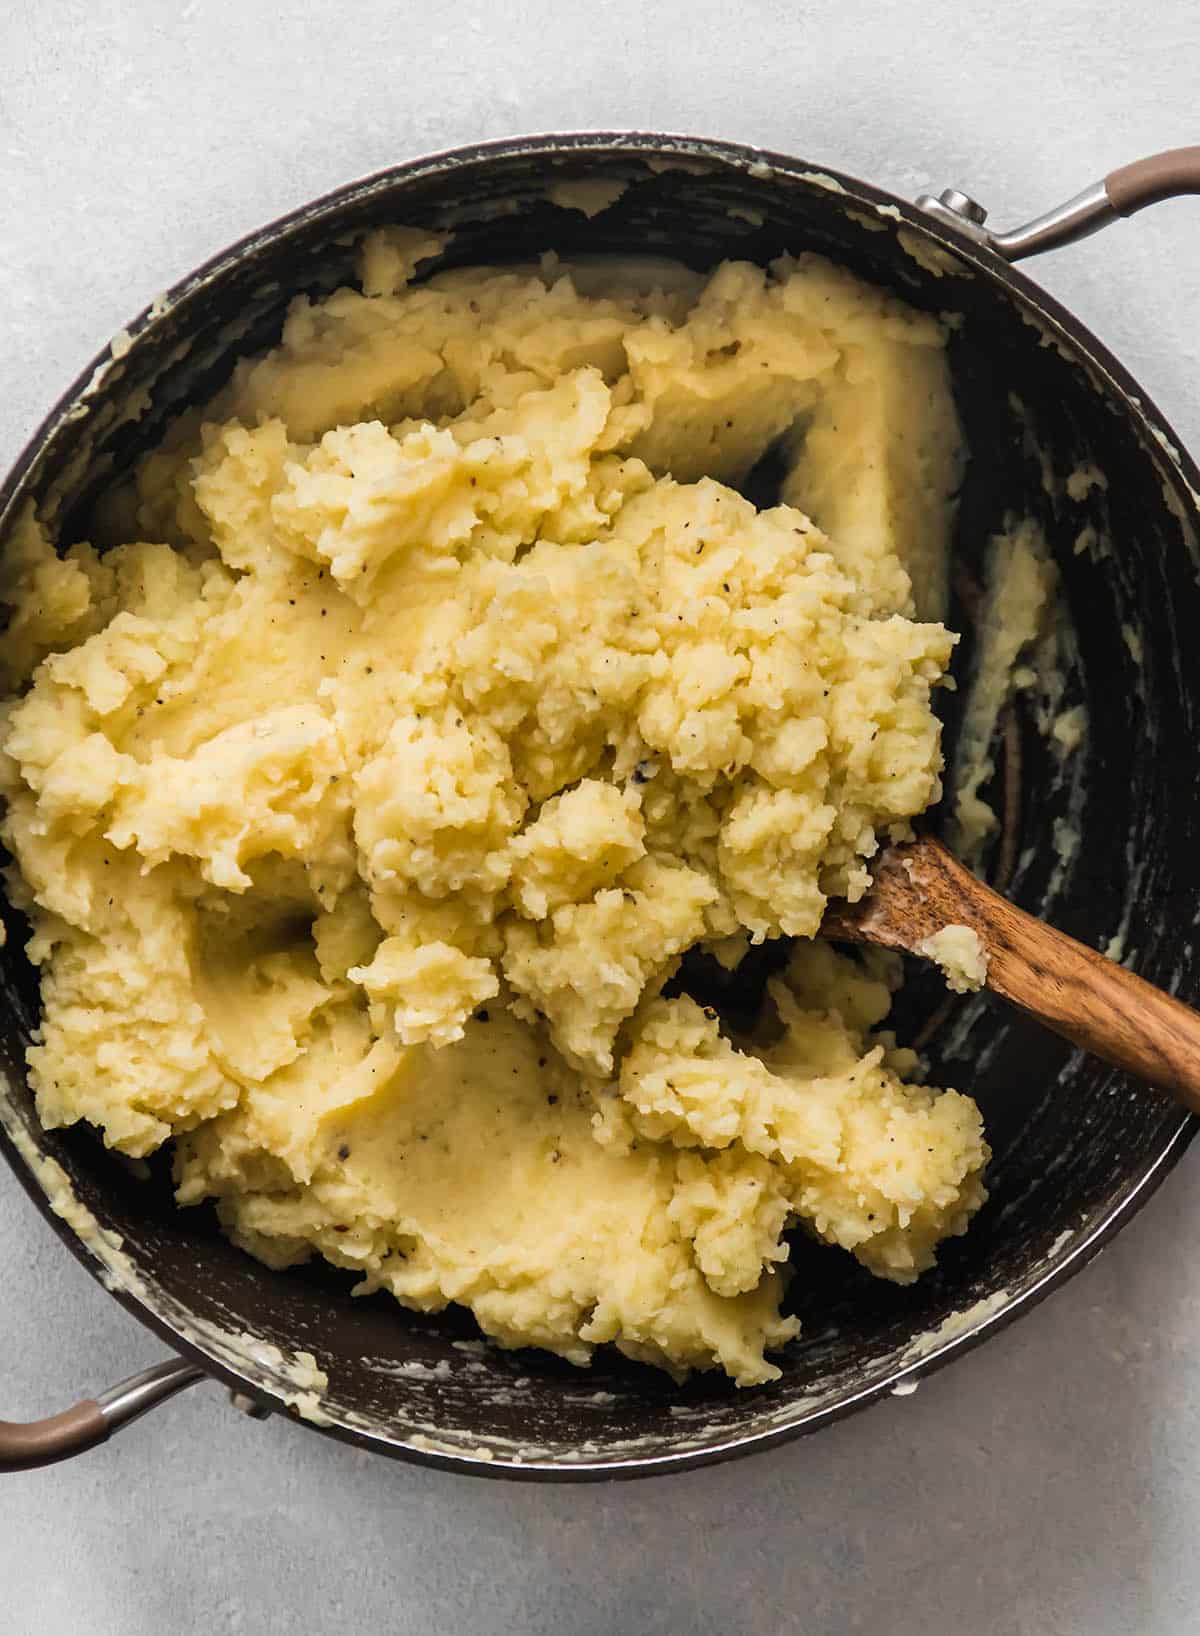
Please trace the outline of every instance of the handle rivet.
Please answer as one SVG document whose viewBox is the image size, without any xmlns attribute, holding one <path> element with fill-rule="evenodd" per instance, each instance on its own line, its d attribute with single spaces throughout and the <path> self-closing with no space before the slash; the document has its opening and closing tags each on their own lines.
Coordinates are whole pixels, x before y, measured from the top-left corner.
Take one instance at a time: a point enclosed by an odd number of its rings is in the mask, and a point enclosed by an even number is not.
<svg viewBox="0 0 1200 1636">
<path fill-rule="evenodd" d="M 252 1419 L 263 1420 L 270 1417 L 272 1410 L 248 1393 L 235 1389 L 231 1389 L 229 1395 L 232 1406 Z"/>
<path fill-rule="evenodd" d="M 957 189 L 949 188 L 942 191 L 938 201 L 948 210 L 977 225 L 981 225 L 987 220 L 987 210 L 971 197 Z"/>
</svg>

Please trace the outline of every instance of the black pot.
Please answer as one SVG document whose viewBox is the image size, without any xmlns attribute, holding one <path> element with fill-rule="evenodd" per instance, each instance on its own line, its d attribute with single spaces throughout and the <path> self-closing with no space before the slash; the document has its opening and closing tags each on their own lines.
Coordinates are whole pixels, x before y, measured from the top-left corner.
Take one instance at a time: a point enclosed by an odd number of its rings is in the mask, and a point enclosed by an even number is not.
<svg viewBox="0 0 1200 1636">
<path fill-rule="evenodd" d="M 85 372 L 48 417 L 0 491 L 0 538 L 31 499 L 64 542 L 87 536 L 93 502 L 188 407 L 221 385 L 237 355 L 273 344 L 295 293 L 323 294 L 353 279 L 354 239 L 377 223 L 456 225 L 443 265 L 530 259 L 539 254 L 665 254 L 702 269 L 730 257 L 765 263 L 784 251 L 818 250 L 919 308 L 963 314 L 949 346 L 960 411 L 973 454 L 960 509 L 956 560 L 968 585 L 986 539 L 1009 511 L 1039 516 L 1062 573 L 1068 703 L 1086 703 L 1091 731 L 1062 778 L 1032 722 L 1013 716 L 1007 767 L 1009 823 L 1000 865 L 1015 900 L 1098 948 L 1120 933 L 1129 965 L 1187 999 L 1197 994 L 1200 863 L 1193 800 L 1200 691 L 1198 539 L 1200 474 L 1137 384 L 1084 328 L 1005 261 L 1164 196 L 1163 172 L 1131 170 L 1023 233 L 993 240 L 959 195 L 920 209 L 855 180 L 742 147 L 677 137 L 585 135 L 510 141 L 420 160 L 343 189 L 246 239 L 175 288 Z M 831 1421 L 946 1362 L 1031 1306 L 1089 1259 L 1149 1195 L 1193 1135 L 1193 1121 L 1158 1096 L 986 1000 L 937 1016 L 940 990 L 917 977 L 902 995 L 901 1033 L 926 1030 L 936 1083 L 960 1083 L 980 1100 L 993 1149 L 991 1198 L 965 1238 L 944 1245 L 937 1270 L 907 1290 L 876 1281 L 841 1253 L 798 1242 L 790 1302 L 804 1323 L 775 1384 L 743 1392 L 711 1377 L 675 1389 L 663 1375 L 606 1353 L 584 1374 L 548 1356 L 482 1346 L 467 1314 L 412 1315 L 384 1296 L 352 1301 L 349 1278 L 322 1264 L 276 1274 L 234 1249 L 203 1210 L 177 1210 L 163 1161 L 139 1178 L 86 1128 L 44 1133 L 25 1082 L 22 1055 L 38 1020 L 37 978 L 22 953 L 26 927 L 9 908 L 0 1045 L 7 1082 L 0 1094 L 0 1147 L 35 1202 L 90 1271 L 183 1357 L 51 1422 L 0 1431 L 0 1464 L 37 1464 L 89 1444 L 189 1381 L 215 1375 L 237 1390 L 243 1407 L 298 1412 L 335 1437 L 456 1470 L 511 1476 L 589 1478 L 669 1471 L 764 1447 Z M 585 178 L 628 182 L 617 202 L 593 217 L 546 201 L 549 184 Z M 1043 480 L 1046 460 L 1057 479 L 1091 459 L 1110 479 L 1079 503 Z M 306 1396 L 297 1351 L 311 1352 L 329 1379 L 318 1406 Z M 1103 562 L 1073 548 L 1087 524 L 1113 542 Z M 1072 858 L 1053 846 L 1056 819 L 1077 825 L 1083 843 Z M 1194 186 L 1200 166 L 1183 166 L 1173 190 Z M 968 608 L 960 602 L 950 620 L 969 630 Z"/>
</svg>

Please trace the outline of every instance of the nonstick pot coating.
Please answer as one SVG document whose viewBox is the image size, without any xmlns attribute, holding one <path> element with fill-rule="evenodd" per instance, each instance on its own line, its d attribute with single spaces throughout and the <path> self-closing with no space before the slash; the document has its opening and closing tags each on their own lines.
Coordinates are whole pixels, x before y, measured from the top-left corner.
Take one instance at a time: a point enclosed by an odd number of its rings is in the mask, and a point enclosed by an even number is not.
<svg viewBox="0 0 1200 1636">
<path fill-rule="evenodd" d="M 949 343 L 956 391 L 971 450 L 955 549 L 967 583 L 978 578 L 985 541 L 1009 513 L 1038 515 L 1060 569 L 1068 639 L 1078 647 L 1062 704 L 1086 703 L 1090 732 L 1060 780 L 1030 711 L 1015 720 L 1023 770 L 1014 794 L 1015 899 L 1098 948 L 1123 931 L 1126 960 L 1148 979 L 1195 998 L 1199 852 L 1192 797 L 1200 659 L 1194 467 L 1175 452 L 1143 394 L 1076 322 L 995 258 L 869 187 L 747 150 L 678 138 L 596 136 L 501 144 L 406 166 L 330 197 L 226 253 L 133 325 L 130 351 L 75 384 L 0 493 L 0 534 L 31 498 L 68 541 L 88 536 L 93 503 L 185 406 L 204 400 L 226 377 L 236 356 L 274 342 L 290 298 L 352 281 L 355 237 L 376 224 L 457 225 L 444 265 L 600 254 L 673 256 L 695 267 L 815 249 L 925 310 L 962 314 Z M 1192 1123 L 1170 1104 L 986 1000 L 959 1002 L 928 1044 L 933 1082 L 959 1085 L 981 1101 L 993 1150 L 989 1201 L 966 1236 L 943 1246 L 937 1271 L 906 1290 L 873 1279 L 846 1255 L 796 1236 L 790 1304 L 804 1322 L 776 1384 L 743 1392 L 713 1377 L 677 1386 L 605 1348 L 587 1373 L 536 1352 L 507 1353 L 483 1344 L 467 1314 L 412 1315 L 384 1295 L 352 1300 L 351 1278 L 323 1265 L 273 1273 L 228 1244 L 207 1209 L 176 1209 L 164 1155 L 141 1177 L 83 1128 L 45 1135 L 36 1123 L 21 1061 L 39 1010 L 21 916 L 8 908 L 0 1053 L 11 1084 L 0 1119 L 62 1165 L 79 1203 L 124 1243 L 103 1276 L 115 1295 L 179 1349 L 279 1407 L 289 1387 L 284 1360 L 310 1350 L 330 1379 L 320 1412 L 333 1432 L 391 1453 L 494 1474 L 588 1477 L 668 1469 L 758 1447 L 832 1419 L 980 1338 L 1082 1263 L 1146 1196 L 1192 1136 Z M 593 216 L 546 202 L 548 184 L 597 176 L 630 184 L 613 206 Z M 937 981 L 915 973 L 897 1012 L 909 1038 L 944 1000 Z M 1089 459 L 1109 478 L 1077 504 L 1061 491 L 1064 477 Z M 5 1153 L 44 1211 L 46 1188 L 9 1142 Z M 1085 524 L 1113 542 L 1107 559 L 1073 549 Z M 50 1218 L 94 1272 L 100 1265 L 70 1226 Z M 961 601 L 951 616 L 969 631 Z"/>
</svg>

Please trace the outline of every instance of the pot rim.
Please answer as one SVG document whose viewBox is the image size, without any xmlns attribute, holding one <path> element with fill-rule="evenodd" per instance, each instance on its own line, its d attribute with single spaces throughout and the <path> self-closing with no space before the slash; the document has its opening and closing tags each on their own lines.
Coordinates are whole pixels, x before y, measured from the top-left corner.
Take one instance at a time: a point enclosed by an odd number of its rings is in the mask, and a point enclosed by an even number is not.
<svg viewBox="0 0 1200 1636">
<path fill-rule="evenodd" d="M 671 157 L 759 175 L 780 173 L 900 222 L 1016 295 L 1053 337 L 1065 342 L 1132 419 L 1163 481 L 1169 485 L 1196 534 L 1200 538 L 1200 468 L 1139 382 L 1077 317 L 996 252 L 897 195 L 849 174 L 778 152 L 724 140 L 668 133 L 597 130 L 512 136 L 441 150 L 390 166 L 341 185 L 253 230 L 219 251 L 141 310 L 125 327 L 120 357 L 262 247 L 349 204 L 427 177 L 524 154 L 546 159 Z M 524 1479 L 579 1481 L 659 1475 L 752 1454 L 829 1425 L 946 1365 L 1027 1312 L 1092 1259 L 1150 1198 L 1200 1128 L 1200 1121 L 1183 1112 L 1155 1157 L 1071 1246 L 1052 1253 L 1016 1290 L 909 1363 L 885 1367 L 881 1376 L 821 1407 L 802 1407 L 781 1424 L 662 1454 L 590 1460 L 520 1460 L 495 1453 L 422 1446 L 334 1420 L 308 1424 L 334 1438 L 391 1457 L 456 1473 Z M 297 1411 L 270 1377 L 241 1372 L 116 1277 L 56 1207 L 52 1191 L 8 1129 L 12 1122 L 47 1156 L 43 1129 L 35 1118 L 27 1122 L 0 1087 L 0 1151 L 45 1219 L 76 1257 L 122 1306 L 180 1354 L 238 1392 L 249 1394 L 278 1412 L 296 1417 Z M 82 408 L 118 358 L 110 343 L 82 370 L 35 429 L 0 484 L 0 536 L 25 498 L 26 484 L 41 455 Z"/>
</svg>

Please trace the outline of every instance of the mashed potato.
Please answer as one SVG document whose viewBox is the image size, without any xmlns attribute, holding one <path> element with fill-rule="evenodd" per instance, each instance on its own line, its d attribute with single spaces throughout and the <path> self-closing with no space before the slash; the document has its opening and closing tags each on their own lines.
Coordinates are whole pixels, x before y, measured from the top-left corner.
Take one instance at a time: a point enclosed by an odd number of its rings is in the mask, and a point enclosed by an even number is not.
<svg viewBox="0 0 1200 1636">
<path fill-rule="evenodd" d="M 293 306 L 279 347 L 240 365 L 224 393 L 147 460 L 108 520 L 125 544 L 57 553 L 31 514 L 9 544 L 3 775 L 11 892 L 32 918 L 44 1013 L 29 1069 L 46 1126 L 89 1120 L 122 1153 L 144 1156 L 173 1138 L 180 1203 L 213 1198 L 233 1239 L 276 1268 L 319 1254 L 423 1311 L 460 1301 L 501 1345 L 540 1345 L 582 1364 L 600 1342 L 675 1372 L 718 1367 L 746 1385 L 778 1374 L 765 1355 L 797 1331 L 781 1310 L 786 1228 L 799 1223 L 888 1279 L 911 1281 L 980 1205 L 986 1148 L 972 1101 L 906 1081 L 913 1059 L 873 1036 L 896 976 L 879 958 L 851 961 L 814 940 L 828 896 L 861 896 L 874 852 L 940 795 L 940 734 L 929 704 L 955 640 L 941 625 L 943 557 L 961 456 L 939 325 L 812 256 L 765 271 L 731 263 L 706 278 L 540 269 L 452 272 L 415 286 L 409 275 L 437 241 L 399 230 L 364 245 L 361 288 Z M 752 941 L 798 939 L 751 1035 L 734 1037 L 689 997 L 662 993 L 686 951 L 701 947 L 732 967 Z M 781 441 L 793 448 L 786 503 L 759 512 L 734 487 Z"/>
<path fill-rule="evenodd" d="M 926 938 L 916 946 L 915 952 L 928 958 L 941 968 L 948 987 L 952 992 L 965 993 L 979 990 L 986 980 L 990 960 L 978 934 L 973 928 L 962 924 L 952 923 Z"/>
</svg>

